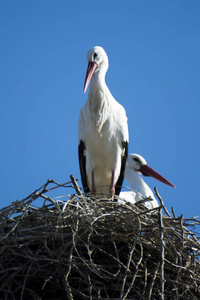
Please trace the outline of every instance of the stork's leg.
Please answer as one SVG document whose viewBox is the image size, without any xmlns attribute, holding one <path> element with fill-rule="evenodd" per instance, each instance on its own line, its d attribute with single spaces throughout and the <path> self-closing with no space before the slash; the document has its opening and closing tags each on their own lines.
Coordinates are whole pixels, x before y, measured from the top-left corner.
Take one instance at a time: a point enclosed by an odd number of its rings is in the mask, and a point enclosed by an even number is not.
<svg viewBox="0 0 200 300">
<path fill-rule="evenodd" d="M 112 196 L 112 200 L 114 200 L 115 191 L 114 180 L 114 171 L 112 171 L 111 183 L 110 192 Z"/>
<path fill-rule="evenodd" d="M 92 172 L 92 195 L 96 195 L 96 190 L 94 176 L 94 169 Z"/>
</svg>

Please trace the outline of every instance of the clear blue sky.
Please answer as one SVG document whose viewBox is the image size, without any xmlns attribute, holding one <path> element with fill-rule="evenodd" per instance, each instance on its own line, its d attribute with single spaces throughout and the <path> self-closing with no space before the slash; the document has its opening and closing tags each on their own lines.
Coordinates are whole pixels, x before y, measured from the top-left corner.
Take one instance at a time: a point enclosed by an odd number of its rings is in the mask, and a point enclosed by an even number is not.
<svg viewBox="0 0 200 300">
<path fill-rule="evenodd" d="M 200 197 L 199 193 L 200 177 L 200 116 L 200 1 L 171 0 L 163 1 L 136 0 L 128 1 L 70 1 L 58 0 L 11 1 L 1 0 L 0 5 L 0 131 L 1 138 L 0 155 L 0 169 L 1 207 L 8 205 L 16 199 L 20 200 L 42 185 L 49 178 L 62 183 L 69 181 L 69 175 L 73 174 L 76 178 L 80 178 L 77 151 L 77 126 L 79 111 L 86 100 L 87 94 L 83 94 L 83 85 L 87 66 L 86 53 L 93 46 L 98 45 L 103 47 L 108 54 L 110 66 L 105 79 L 112 94 L 125 108 L 127 112 L 130 137 L 129 152 L 140 154 L 145 157 L 149 165 L 173 183 L 176 190 L 150 178 L 144 178 L 151 188 L 157 187 L 168 209 L 173 206 L 177 215 L 183 214 L 185 218 L 200 215 Z"/>
</svg>

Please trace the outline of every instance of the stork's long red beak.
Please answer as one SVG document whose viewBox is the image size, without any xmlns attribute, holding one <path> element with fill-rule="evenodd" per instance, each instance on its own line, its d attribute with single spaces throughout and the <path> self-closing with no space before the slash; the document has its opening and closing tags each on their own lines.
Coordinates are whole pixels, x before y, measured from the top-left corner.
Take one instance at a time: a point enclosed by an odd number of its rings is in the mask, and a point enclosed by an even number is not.
<svg viewBox="0 0 200 300">
<path fill-rule="evenodd" d="M 145 175 L 150 176 L 170 186 L 175 187 L 174 185 L 158 173 L 150 167 L 147 165 L 142 165 L 140 169 L 141 172 Z"/>
<path fill-rule="evenodd" d="M 89 62 L 86 74 L 84 86 L 84 93 L 85 93 L 89 84 L 91 79 L 94 72 L 98 66 L 95 62 Z"/>
</svg>

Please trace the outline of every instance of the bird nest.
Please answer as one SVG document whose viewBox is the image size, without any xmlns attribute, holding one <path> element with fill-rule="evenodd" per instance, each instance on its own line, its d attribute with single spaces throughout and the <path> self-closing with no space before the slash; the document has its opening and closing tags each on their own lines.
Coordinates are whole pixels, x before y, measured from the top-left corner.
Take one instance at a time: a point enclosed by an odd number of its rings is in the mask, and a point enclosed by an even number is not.
<svg viewBox="0 0 200 300">
<path fill-rule="evenodd" d="M 51 180 L 23 200 L 14 202 L 9 206 L 0 210 L 1 229 L 0 238 L 1 242 L 0 249 L 1 254 L 0 299 L 9 299 L 97 299 L 200 299 L 200 265 L 199 261 L 200 243 L 194 232 L 195 228 L 200 224 L 199 218 L 185 219 L 181 216 L 177 218 L 173 212 L 171 217 L 162 203 L 159 208 L 148 210 L 140 203 L 136 205 L 126 204 L 119 204 L 108 199 L 96 199 L 89 197 L 84 197 L 79 189 L 75 180 L 71 176 L 72 182 L 61 185 Z M 60 192 L 61 186 L 68 189 L 72 187 L 76 189 L 75 193 L 66 202 L 65 197 L 56 199 L 49 196 L 52 191 Z M 39 198 L 44 204 L 40 207 L 34 207 Z M 165 212 L 161 214 L 163 207 Z"/>
</svg>

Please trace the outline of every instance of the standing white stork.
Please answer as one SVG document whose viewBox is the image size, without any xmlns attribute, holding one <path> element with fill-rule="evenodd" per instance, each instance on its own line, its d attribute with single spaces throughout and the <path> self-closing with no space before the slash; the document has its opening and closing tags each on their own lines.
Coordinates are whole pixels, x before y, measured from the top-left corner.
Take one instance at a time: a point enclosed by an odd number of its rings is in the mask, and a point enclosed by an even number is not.
<svg viewBox="0 0 200 300">
<path fill-rule="evenodd" d="M 145 183 L 141 176 L 142 174 L 145 176 L 150 176 L 170 186 L 175 187 L 175 186 L 166 179 L 163 177 L 158 173 L 148 166 L 146 160 L 141 156 L 137 154 L 130 154 L 127 159 L 126 166 L 125 174 L 125 178 L 129 183 L 133 191 L 123 192 L 120 193 L 120 198 L 121 198 L 128 202 L 135 203 L 145 198 L 150 197 L 152 198 L 152 201 L 147 201 L 143 204 L 149 209 L 154 208 L 159 206 L 157 201 L 154 196 L 152 191 L 149 186 Z M 123 201 L 119 199 L 119 202 L 125 202 Z"/>
<path fill-rule="evenodd" d="M 105 82 L 105 77 L 108 67 L 108 58 L 105 51 L 102 47 L 97 46 L 90 49 L 87 55 L 88 66 L 84 86 L 84 94 L 90 82 L 88 98 L 85 104 L 80 111 L 78 127 L 78 131 L 79 145 L 78 149 L 79 155 L 79 163 L 82 183 L 85 193 L 91 192 L 93 195 L 100 194 L 108 194 L 112 196 L 119 195 L 123 181 L 128 149 L 128 129 L 126 113 L 124 108 L 112 96 Z"/>
</svg>

